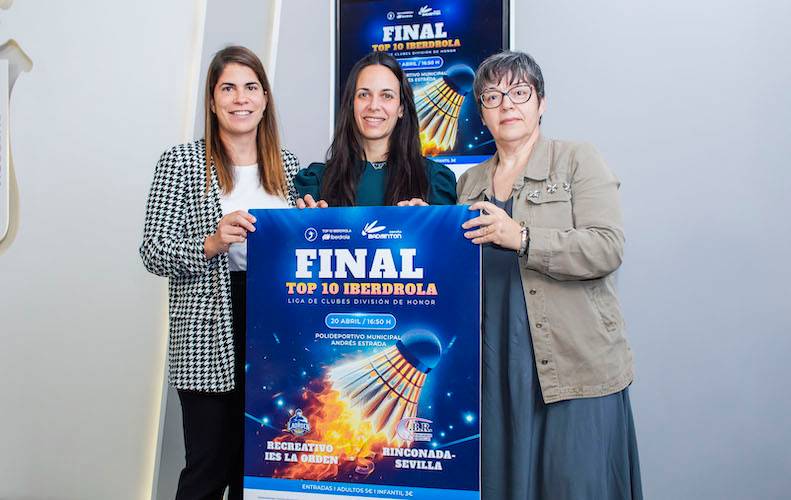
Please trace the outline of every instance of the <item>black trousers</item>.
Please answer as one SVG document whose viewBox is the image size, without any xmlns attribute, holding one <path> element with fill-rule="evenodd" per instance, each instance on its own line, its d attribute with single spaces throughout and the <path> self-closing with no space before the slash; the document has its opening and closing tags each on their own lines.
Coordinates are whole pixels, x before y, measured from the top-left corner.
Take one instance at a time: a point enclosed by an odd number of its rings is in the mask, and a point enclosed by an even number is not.
<svg viewBox="0 0 791 500">
<path fill-rule="evenodd" d="M 244 376 L 246 336 L 246 272 L 231 272 L 231 284 L 235 361 L 235 389 L 225 393 L 212 393 L 178 390 L 182 409 L 186 464 L 180 475 L 176 500 L 221 500 L 225 487 L 229 488 L 229 500 L 242 500 L 243 492 Z"/>
</svg>

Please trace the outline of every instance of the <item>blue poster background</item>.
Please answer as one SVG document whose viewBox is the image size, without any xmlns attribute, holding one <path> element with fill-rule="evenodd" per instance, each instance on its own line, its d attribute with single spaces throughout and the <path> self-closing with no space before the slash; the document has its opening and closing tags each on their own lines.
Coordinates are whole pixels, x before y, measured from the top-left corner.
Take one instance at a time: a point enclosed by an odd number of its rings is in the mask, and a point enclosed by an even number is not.
<svg viewBox="0 0 791 500">
<path fill-rule="evenodd" d="M 450 86 L 440 86 L 432 98 L 439 109 L 448 110 L 446 96 L 454 90 L 463 94 L 472 83 L 471 74 L 485 58 L 506 48 L 508 39 L 505 2 L 499 0 L 338 0 L 336 103 L 338 101 L 349 72 L 356 61 L 375 49 L 387 51 L 399 60 L 418 98 L 419 90 L 444 77 L 448 77 L 451 69 Z M 458 112 L 458 130 L 454 147 L 446 151 L 426 150 L 426 136 L 421 137 L 424 147 L 424 155 L 444 164 L 473 164 L 482 162 L 494 153 L 495 147 L 488 131 L 481 123 L 473 93 L 468 92 Z M 433 47 L 409 46 L 407 40 L 399 49 L 396 31 L 385 33 L 384 27 L 419 25 L 421 30 L 428 23 L 435 37 L 419 41 L 448 42 L 448 47 Z M 442 32 L 447 36 L 439 37 L 434 23 L 442 23 Z M 419 117 L 423 119 L 427 113 L 418 106 Z"/>
<path fill-rule="evenodd" d="M 436 498 L 440 488 L 450 498 L 479 498 L 480 280 L 480 248 L 463 238 L 461 223 L 478 214 L 463 206 L 428 207 L 367 207 L 302 210 L 251 210 L 256 219 L 256 231 L 248 235 L 245 481 L 246 489 L 369 495 L 373 498 L 390 498 L 387 487 L 406 492 L 393 497 Z M 416 417 L 430 421 L 421 440 L 411 441 L 411 448 L 448 452 L 440 459 L 384 456 L 381 448 L 367 463 L 348 461 L 346 455 L 327 473 L 323 464 L 301 464 L 304 453 L 292 453 L 297 465 L 284 459 L 290 453 L 279 448 L 286 443 L 317 443 L 316 436 L 328 436 L 332 425 L 329 409 L 316 402 L 341 386 L 328 375 L 339 366 L 370 359 L 397 346 L 402 353 L 412 338 L 434 334 L 441 347 L 441 356 L 425 377 L 419 396 Z M 415 249 L 412 268 L 424 270 L 422 279 L 318 278 L 321 265 L 318 257 L 308 269 L 312 277 L 297 279 L 297 250 L 367 249 L 366 267 L 370 266 L 376 249 L 390 249 L 398 270 L 401 249 Z M 433 283 L 436 295 L 380 295 L 344 294 L 344 285 L 351 283 L 385 283 L 405 285 L 405 290 L 426 292 Z M 433 363 L 423 343 L 405 356 L 411 364 Z M 314 283 L 317 289 L 310 294 L 289 283 Z M 294 416 L 300 409 L 311 429 L 301 436 L 305 429 Z M 321 293 L 330 283 L 339 284 L 339 294 Z M 351 319 L 353 324 L 336 323 L 329 328 L 332 318 Z M 397 459 L 416 463 L 404 468 L 396 468 Z M 353 323 L 360 318 L 371 320 L 368 326 Z M 339 455 L 335 453 L 314 453 L 318 456 Z"/>
</svg>

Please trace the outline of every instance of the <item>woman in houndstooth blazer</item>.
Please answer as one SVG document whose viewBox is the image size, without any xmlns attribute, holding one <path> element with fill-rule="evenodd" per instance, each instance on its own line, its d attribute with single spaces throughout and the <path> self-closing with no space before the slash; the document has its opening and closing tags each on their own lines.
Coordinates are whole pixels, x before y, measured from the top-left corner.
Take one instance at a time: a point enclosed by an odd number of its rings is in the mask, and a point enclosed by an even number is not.
<svg viewBox="0 0 791 500">
<path fill-rule="evenodd" d="M 271 88 L 262 64 L 253 51 L 234 45 L 217 52 L 209 67 L 206 82 L 204 139 L 173 147 L 164 153 L 157 164 L 149 196 L 140 254 L 146 268 L 152 273 L 169 278 L 169 381 L 178 391 L 182 407 L 186 462 L 179 479 L 177 499 L 220 499 L 228 485 L 230 499 L 242 498 L 242 446 L 244 407 L 244 387 L 246 234 L 254 229 L 254 218 L 246 211 L 251 208 L 277 208 L 293 206 L 295 197 L 293 178 L 299 168 L 297 157 L 280 147 Z"/>
</svg>

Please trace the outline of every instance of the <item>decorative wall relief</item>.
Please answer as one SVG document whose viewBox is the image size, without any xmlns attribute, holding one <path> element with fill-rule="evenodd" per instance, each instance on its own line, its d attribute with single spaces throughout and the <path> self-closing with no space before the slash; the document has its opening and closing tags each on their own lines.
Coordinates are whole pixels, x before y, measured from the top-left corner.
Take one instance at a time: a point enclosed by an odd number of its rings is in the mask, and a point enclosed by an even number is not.
<svg viewBox="0 0 791 500">
<path fill-rule="evenodd" d="M 10 146 L 11 129 L 10 108 L 11 93 L 18 77 L 21 73 L 30 71 L 33 65 L 32 61 L 15 40 L 9 39 L 0 46 L 0 256 L 12 245 L 19 222 L 19 197 Z M 9 0 L 0 0 L 0 9 L 8 9 L 13 2 Z"/>
</svg>

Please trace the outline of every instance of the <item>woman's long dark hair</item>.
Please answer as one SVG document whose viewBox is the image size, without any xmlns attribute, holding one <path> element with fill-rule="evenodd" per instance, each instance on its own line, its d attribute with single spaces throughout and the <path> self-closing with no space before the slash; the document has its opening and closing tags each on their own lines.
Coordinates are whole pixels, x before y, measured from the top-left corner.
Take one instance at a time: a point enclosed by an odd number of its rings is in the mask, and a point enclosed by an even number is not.
<svg viewBox="0 0 791 500">
<path fill-rule="evenodd" d="M 326 169 L 322 180 L 321 197 L 331 206 L 354 206 L 356 197 L 357 185 L 364 167 L 360 160 L 366 160 L 361 137 L 354 118 L 354 101 L 358 76 L 365 67 L 372 65 L 380 65 L 389 69 L 399 81 L 400 102 L 403 107 L 403 115 L 397 122 L 389 140 L 387 160 L 387 183 L 384 199 L 386 204 L 393 205 L 402 200 L 418 198 L 428 201 L 428 181 L 425 164 L 422 156 L 419 135 L 419 124 L 412 89 L 403 71 L 395 58 L 385 52 L 372 52 L 358 61 L 353 67 L 345 83 L 332 143 L 327 154 Z"/>
</svg>

